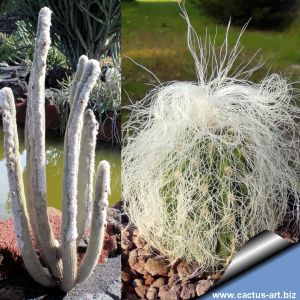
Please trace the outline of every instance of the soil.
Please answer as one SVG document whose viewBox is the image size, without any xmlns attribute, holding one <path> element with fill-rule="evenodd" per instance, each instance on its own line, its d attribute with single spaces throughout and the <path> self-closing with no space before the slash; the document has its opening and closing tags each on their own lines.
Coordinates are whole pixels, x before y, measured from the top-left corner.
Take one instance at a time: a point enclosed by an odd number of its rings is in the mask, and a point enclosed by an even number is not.
<svg viewBox="0 0 300 300">
<path fill-rule="evenodd" d="M 25 270 L 17 275 L 10 279 L 0 281 L 0 300 L 13 300 L 34 299 L 38 300 L 45 299 L 57 300 L 64 299 L 69 300 L 92 299 L 115 300 L 120 299 L 120 280 L 121 260 L 119 255 L 116 257 L 108 259 L 105 264 L 97 265 L 91 277 L 87 279 L 84 283 L 78 285 L 70 292 L 66 294 L 56 289 L 48 289 L 36 283 Z"/>
</svg>

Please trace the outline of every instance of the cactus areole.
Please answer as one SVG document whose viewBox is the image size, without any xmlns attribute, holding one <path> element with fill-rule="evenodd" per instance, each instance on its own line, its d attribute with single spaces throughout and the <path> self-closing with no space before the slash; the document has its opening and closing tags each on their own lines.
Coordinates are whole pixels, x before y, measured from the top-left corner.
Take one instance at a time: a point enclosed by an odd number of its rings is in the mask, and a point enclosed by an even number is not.
<svg viewBox="0 0 300 300">
<path fill-rule="evenodd" d="M 45 142 L 45 113 L 44 109 L 45 97 L 45 83 L 46 60 L 50 44 L 51 11 L 46 7 L 41 9 L 39 15 L 34 58 L 30 78 L 26 117 L 25 142 L 27 153 L 27 191 L 25 195 L 22 176 L 16 120 L 15 102 L 11 89 L 3 88 L 0 92 L 0 110 L 3 118 L 4 142 L 12 204 L 14 223 L 17 240 L 25 266 L 32 277 L 39 283 L 48 287 L 53 287 L 57 286 L 66 292 L 70 291 L 76 283 L 84 281 L 92 272 L 97 263 L 102 248 L 106 222 L 106 209 L 108 205 L 108 197 L 110 193 L 110 167 L 108 162 L 104 161 L 99 162 L 95 187 L 93 182 L 94 176 L 94 159 L 98 124 L 92 111 L 86 109 L 90 93 L 100 73 L 99 61 L 90 60 L 85 56 L 80 57 L 69 100 L 71 109 L 65 136 L 64 151 L 64 168 L 62 206 L 62 238 L 61 242 L 55 239 L 47 216 Z M 86 254 L 77 271 L 77 245 L 82 236 L 91 223 L 91 235 Z M 38 256 L 31 239 L 30 226 L 41 256 Z M 81 214 L 77 213 L 79 207 Z"/>
</svg>

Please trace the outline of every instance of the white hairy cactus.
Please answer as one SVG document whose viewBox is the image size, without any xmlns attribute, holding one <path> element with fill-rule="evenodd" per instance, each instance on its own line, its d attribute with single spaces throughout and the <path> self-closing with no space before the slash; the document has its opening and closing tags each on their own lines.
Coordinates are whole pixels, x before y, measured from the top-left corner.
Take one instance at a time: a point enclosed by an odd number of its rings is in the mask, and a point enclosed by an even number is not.
<svg viewBox="0 0 300 300">
<path fill-rule="evenodd" d="M 122 150 L 122 177 L 124 208 L 131 222 L 136 225 L 143 237 L 154 247 L 171 259 L 181 258 L 191 263 L 197 263 L 201 271 L 223 270 L 236 252 L 242 247 L 247 240 L 263 230 L 274 231 L 283 221 L 288 210 L 292 214 L 291 222 L 298 227 L 300 220 L 299 193 L 299 159 L 297 144 L 299 144 L 299 124 L 295 121 L 300 115 L 293 98 L 294 91 L 292 85 L 279 75 L 272 74 L 258 83 L 251 82 L 248 78 L 256 68 L 247 70 L 245 65 L 233 71 L 233 65 L 240 52 L 239 40 L 230 52 L 228 44 L 228 30 L 222 48 L 218 51 L 208 37 L 204 41 L 200 40 L 194 31 L 184 10 L 188 26 L 188 46 L 194 58 L 198 82 L 173 82 L 161 84 L 140 101 L 130 107 L 131 111 L 129 120 L 124 127 L 124 146 Z M 288 202 L 292 197 L 293 203 Z"/>
<path fill-rule="evenodd" d="M 71 110 L 65 136 L 64 161 L 62 227 L 62 239 L 61 244 L 55 239 L 50 226 L 47 213 L 46 186 L 45 137 L 45 85 L 46 59 L 50 44 L 51 11 L 46 7 L 40 10 L 34 59 L 30 77 L 26 119 L 25 137 L 27 154 L 27 192 L 25 197 L 19 151 L 19 147 L 17 131 L 15 104 L 12 92 L 9 88 L 0 89 L 0 111 L 3 117 L 4 141 L 15 228 L 17 239 L 25 265 L 33 278 L 41 284 L 50 287 L 58 286 L 66 292 L 72 289 L 76 283 L 85 280 L 93 271 L 102 249 L 106 221 L 106 209 L 108 205 L 108 195 L 110 191 L 110 171 L 108 162 L 104 161 L 100 162 L 94 192 L 93 185 L 96 139 L 98 125 L 91 110 L 85 110 L 87 105 L 90 93 L 100 73 L 99 61 L 89 60 L 85 55 L 80 58 L 70 97 L 70 104 Z M 87 253 L 80 267 L 80 273 L 77 272 L 77 242 L 82 236 L 88 227 L 92 209 L 93 195 L 94 203 L 91 231 L 91 241 L 88 246 Z M 40 254 L 39 259 L 32 242 L 29 229 L 30 225 Z M 77 202 L 82 214 L 77 216 Z"/>
</svg>

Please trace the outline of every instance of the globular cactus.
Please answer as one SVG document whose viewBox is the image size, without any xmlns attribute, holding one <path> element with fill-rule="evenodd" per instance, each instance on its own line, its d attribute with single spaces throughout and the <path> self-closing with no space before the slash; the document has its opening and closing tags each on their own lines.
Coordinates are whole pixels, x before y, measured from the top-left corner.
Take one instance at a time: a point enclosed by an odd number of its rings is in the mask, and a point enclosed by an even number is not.
<svg viewBox="0 0 300 300">
<path fill-rule="evenodd" d="M 202 41 L 195 33 L 184 10 L 183 11 L 188 24 L 188 46 L 195 61 L 197 82 L 175 82 L 161 84 L 146 96 L 143 100 L 132 105 L 128 121 L 124 126 L 122 157 L 122 175 L 124 210 L 147 242 L 171 260 L 182 259 L 198 266 L 201 271 L 224 270 L 237 251 L 251 238 L 262 231 L 267 230 L 273 231 L 282 225 L 287 213 L 290 217 L 289 221 L 296 231 L 300 229 L 299 152 L 299 121 L 300 111 L 295 102 L 297 97 L 292 85 L 279 75 L 273 74 L 258 83 L 251 82 L 248 78 L 257 68 L 247 70 L 248 64 L 239 66 L 236 62 L 240 52 L 239 42 L 230 50 L 228 44 L 228 31 L 221 49 L 216 49 L 208 36 Z"/>
<path fill-rule="evenodd" d="M 97 262 L 102 248 L 106 221 L 106 209 L 108 205 L 108 196 L 110 192 L 110 167 L 108 162 L 104 161 L 100 162 L 94 191 L 93 192 L 94 166 L 97 128 L 98 124 L 92 111 L 86 109 L 90 93 L 100 73 L 99 61 L 90 60 L 85 56 L 80 57 L 70 97 L 71 110 L 66 132 L 64 146 L 64 162 L 62 224 L 62 239 L 61 244 L 54 236 L 47 216 L 46 185 L 45 134 L 45 86 L 44 88 L 47 55 L 50 45 L 51 11 L 46 7 L 40 10 L 33 64 L 30 77 L 25 130 L 25 142 L 27 153 L 27 192 L 25 196 L 21 167 L 17 132 L 15 102 L 12 92 L 9 88 L 3 88 L 0 92 L 0 108 L 3 118 L 4 141 L 14 221 L 18 244 L 27 270 L 36 281 L 43 285 L 50 287 L 58 286 L 66 292 L 72 289 L 76 283 L 85 280 L 92 272 Z M 86 254 L 77 272 L 77 244 L 90 223 L 91 213 L 91 235 Z M 36 253 L 36 249 L 31 240 L 30 229 L 31 227 L 37 247 L 40 253 L 40 258 Z M 79 208 L 81 214 L 76 214 Z"/>
</svg>

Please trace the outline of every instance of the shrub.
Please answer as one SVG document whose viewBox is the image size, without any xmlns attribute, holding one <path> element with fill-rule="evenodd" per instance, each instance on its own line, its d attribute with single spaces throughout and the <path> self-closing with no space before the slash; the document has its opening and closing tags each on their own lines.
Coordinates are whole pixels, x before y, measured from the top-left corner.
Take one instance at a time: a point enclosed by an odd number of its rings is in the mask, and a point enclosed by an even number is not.
<svg viewBox="0 0 300 300">
<path fill-rule="evenodd" d="M 230 0 L 226 1 L 218 0 L 193 0 L 194 3 L 206 14 L 213 17 L 220 22 L 227 24 L 230 18 L 231 18 L 233 24 L 243 25 L 251 19 L 249 26 L 261 29 L 279 29 L 290 24 L 295 15 L 295 9 L 297 0 L 254 0 L 250 1 L 238 0 Z"/>
<path fill-rule="evenodd" d="M 99 131 L 103 130 L 103 127 L 106 120 L 103 116 L 105 116 L 105 111 L 114 111 L 114 115 L 118 116 L 121 104 L 121 81 L 120 72 L 118 68 L 109 66 L 108 69 L 111 70 L 111 74 L 110 78 L 107 78 L 106 72 L 102 72 L 102 81 L 99 77 L 92 91 L 89 100 L 88 107 L 92 109 L 97 116 L 97 119 L 99 123 Z M 60 124 L 60 133 L 64 135 L 70 111 L 69 102 L 69 95 L 71 91 L 71 85 L 72 81 L 70 77 L 69 80 L 61 82 L 61 89 L 50 89 L 47 91 L 47 95 L 57 106 L 59 110 Z M 118 143 L 120 143 L 120 138 L 114 135 L 114 140 Z M 115 132 L 116 135 L 119 133 Z M 114 122 L 112 122 L 114 127 Z"/>
<path fill-rule="evenodd" d="M 22 16 L 32 23 L 34 30 L 37 18 L 37 11 L 45 5 L 49 7 L 53 13 L 52 21 L 53 41 L 61 51 L 65 53 L 69 64 L 73 71 L 76 69 L 76 65 L 79 57 L 84 54 L 91 58 L 99 60 L 103 55 L 106 56 L 119 40 L 120 22 L 120 0 L 98 0 L 94 1 L 90 0 L 71 1 L 65 0 L 64 1 L 58 0 L 53 1 L 45 0 L 20 0 L 19 5 L 21 8 Z"/>
<path fill-rule="evenodd" d="M 25 65 L 29 69 L 31 68 L 34 51 L 35 35 L 31 31 L 28 24 L 24 21 L 20 21 L 16 22 L 17 28 L 13 34 L 9 35 L 3 35 L 1 41 L 1 55 L 0 61 L 4 60 L 10 63 L 17 64 L 21 64 Z M 47 59 L 47 64 L 49 68 L 58 67 L 56 66 L 66 67 L 66 58 L 62 52 L 53 45 L 52 46 L 49 51 Z"/>
<path fill-rule="evenodd" d="M 122 175 L 124 208 L 131 222 L 136 225 L 142 235 L 150 244 L 172 260 L 183 259 L 191 263 L 197 263 L 202 271 L 223 270 L 237 251 L 252 237 L 264 230 L 274 231 L 281 224 L 288 211 L 293 216 L 289 221 L 294 224 L 294 228 L 299 229 L 300 222 L 299 175 L 299 152 L 296 141 L 299 136 L 299 125 L 295 121 L 300 115 L 299 107 L 294 106 L 293 87 L 277 74 L 270 75 L 257 84 L 250 81 L 249 77 L 255 69 L 247 70 L 245 65 L 229 75 L 235 61 L 241 50 L 238 42 L 232 50 L 228 49 L 227 37 L 220 51 L 210 44 L 202 44 L 188 22 L 188 45 L 195 60 L 198 82 L 172 82 L 160 85 L 151 92 L 142 101 L 130 106 L 131 112 L 129 118 L 124 127 L 124 146 L 122 150 Z M 208 69 L 214 71 L 208 75 Z M 217 60 L 209 60 L 210 56 Z M 294 202 L 290 203 L 292 197 Z"/>
</svg>

